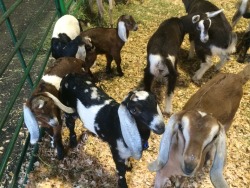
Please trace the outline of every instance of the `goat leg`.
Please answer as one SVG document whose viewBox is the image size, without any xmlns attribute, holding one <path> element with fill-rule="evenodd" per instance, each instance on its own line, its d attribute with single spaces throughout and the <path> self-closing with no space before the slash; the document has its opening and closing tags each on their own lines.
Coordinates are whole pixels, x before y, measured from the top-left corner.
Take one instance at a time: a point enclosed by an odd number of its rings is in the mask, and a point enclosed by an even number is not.
<svg viewBox="0 0 250 188">
<path fill-rule="evenodd" d="M 53 128 L 54 136 L 53 136 L 55 147 L 56 145 L 57 152 L 57 156 L 59 160 L 62 160 L 64 157 L 64 148 L 62 142 L 61 131 L 61 127 L 60 125 L 62 124 L 59 124 L 54 127 Z"/>
<path fill-rule="evenodd" d="M 112 72 L 111 68 L 111 64 L 113 60 L 113 57 L 111 55 L 107 54 L 106 55 L 107 64 L 106 67 L 106 72 L 107 74 L 111 74 Z"/>
<path fill-rule="evenodd" d="M 70 134 L 70 147 L 72 148 L 77 146 L 77 143 L 76 134 L 74 130 L 75 126 L 75 120 L 74 116 L 70 115 L 72 114 L 66 114 L 65 112 L 66 126 L 68 127 Z"/>
<path fill-rule="evenodd" d="M 122 71 L 121 66 L 121 60 L 120 53 L 118 57 L 114 57 L 115 63 L 116 61 L 118 75 L 121 76 L 125 75 L 124 74 Z"/>
</svg>

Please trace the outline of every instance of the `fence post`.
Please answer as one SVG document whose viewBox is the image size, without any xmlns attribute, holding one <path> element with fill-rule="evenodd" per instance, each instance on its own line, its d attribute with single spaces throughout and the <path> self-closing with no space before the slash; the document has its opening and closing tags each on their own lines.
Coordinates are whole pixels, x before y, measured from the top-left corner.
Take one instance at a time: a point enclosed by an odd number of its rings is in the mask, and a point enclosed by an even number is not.
<svg viewBox="0 0 250 188">
<path fill-rule="evenodd" d="M 66 11 L 64 0 L 55 0 L 55 3 L 58 15 L 60 17 L 66 14 L 67 13 L 67 9 Z"/>
</svg>

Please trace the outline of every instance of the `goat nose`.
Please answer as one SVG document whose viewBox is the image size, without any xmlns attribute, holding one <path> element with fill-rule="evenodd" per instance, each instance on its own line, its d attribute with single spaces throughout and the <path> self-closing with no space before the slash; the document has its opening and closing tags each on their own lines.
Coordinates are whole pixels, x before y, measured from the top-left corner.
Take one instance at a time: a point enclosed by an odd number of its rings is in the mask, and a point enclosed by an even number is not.
<svg viewBox="0 0 250 188">
<path fill-rule="evenodd" d="M 166 124 L 163 123 L 159 124 L 157 127 L 156 125 L 156 130 L 154 131 L 156 134 L 160 134 L 159 135 L 164 133 L 165 129 L 165 125 Z"/>
<path fill-rule="evenodd" d="M 138 25 L 135 25 L 134 27 L 134 31 L 137 31 L 138 29 Z"/>
<path fill-rule="evenodd" d="M 192 174 L 196 166 L 194 163 L 188 163 L 184 162 L 184 166 L 185 164 L 184 168 L 184 172 L 187 176 L 188 175 Z"/>
</svg>

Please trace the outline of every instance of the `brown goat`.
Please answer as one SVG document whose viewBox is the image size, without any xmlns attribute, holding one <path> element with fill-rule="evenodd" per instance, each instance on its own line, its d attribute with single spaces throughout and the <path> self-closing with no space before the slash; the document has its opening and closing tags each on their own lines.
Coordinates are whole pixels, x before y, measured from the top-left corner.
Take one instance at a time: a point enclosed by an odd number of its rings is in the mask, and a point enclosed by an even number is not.
<svg viewBox="0 0 250 188">
<path fill-rule="evenodd" d="M 30 143 L 34 144 L 38 141 L 39 137 L 39 126 L 46 128 L 48 132 L 53 138 L 55 145 L 57 149 L 57 153 L 58 159 L 62 159 L 64 156 L 64 152 L 61 135 L 62 124 L 61 113 L 61 109 L 68 113 L 72 113 L 75 111 L 73 109 L 62 105 L 58 101 L 59 89 L 61 80 L 64 76 L 70 73 L 83 73 L 82 67 L 83 65 L 83 61 L 72 57 L 64 57 L 56 60 L 54 64 L 47 69 L 42 78 L 39 84 L 33 92 L 31 96 L 24 105 L 23 109 L 24 111 L 24 121 L 30 133 Z M 76 136 L 74 130 L 69 127 L 70 131 L 70 146 L 73 147 L 77 145 Z M 67 126 L 70 126 L 70 122 L 68 122 Z"/>
<path fill-rule="evenodd" d="M 105 54 L 106 56 L 107 62 L 106 71 L 107 73 L 111 73 L 111 63 L 114 59 L 115 60 L 117 67 L 117 71 L 119 75 L 119 76 L 123 76 L 123 73 L 120 65 L 121 63 L 121 50 L 127 40 L 129 35 L 129 31 L 135 31 L 139 28 L 138 27 L 133 17 L 129 15 L 123 15 L 118 19 L 117 28 L 103 28 L 99 27 L 97 28 L 93 28 L 82 32 L 81 35 L 83 37 L 89 37 L 91 40 L 92 45 L 96 48 L 95 49 L 89 52 L 87 52 L 85 62 L 85 67 L 84 67 L 87 72 L 91 74 L 90 68 L 94 63 L 96 59 L 98 54 Z"/>
<path fill-rule="evenodd" d="M 183 110 L 171 116 L 167 125 L 163 136 L 161 140 L 159 154 L 157 160 L 151 163 L 148 167 L 150 171 L 157 171 L 155 182 L 155 188 L 163 187 L 168 178 L 175 177 L 179 180 L 184 180 L 185 176 L 189 177 L 195 175 L 198 170 L 202 168 L 209 159 L 213 160 L 213 163 L 210 172 L 211 181 L 216 188 L 223 188 L 228 186 L 223 176 L 223 170 L 226 157 L 226 136 L 225 132 L 229 129 L 240 103 L 243 93 L 243 86 L 250 78 L 250 65 L 247 65 L 244 70 L 237 74 L 227 73 L 223 73 L 219 74 L 209 81 L 202 87 L 191 97 L 183 108 Z M 181 179 L 178 179 L 176 176 L 181 176 Z M 183 181 L 179 187 L 183 187 Z"/>
</svg>

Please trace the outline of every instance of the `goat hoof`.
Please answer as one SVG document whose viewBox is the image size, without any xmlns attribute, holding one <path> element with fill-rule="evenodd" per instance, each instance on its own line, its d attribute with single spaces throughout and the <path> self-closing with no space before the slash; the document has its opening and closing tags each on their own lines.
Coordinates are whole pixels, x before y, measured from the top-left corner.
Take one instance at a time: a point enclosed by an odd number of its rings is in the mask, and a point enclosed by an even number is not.
<svg viewBox="0 0 250 188">
<path fill-rule="evenodd" d="M 118 76 L 122 77 L 123 75 L 124 77 L 124 73 L 122 72 L 118 72 Z"/>
<path fill-rule="evenodd" d="M 238 57 L 237 62 L 242 63 L 244 63 L 244 59 L 243 58 L 239 58 Z"/>
<path fill-rule="evenodd" d="M 77 142 L 76 137 L 75 137 L 71 139 L 70 142 L 70 148 L 73 148 L 77 146 Z"/>
</svg>

